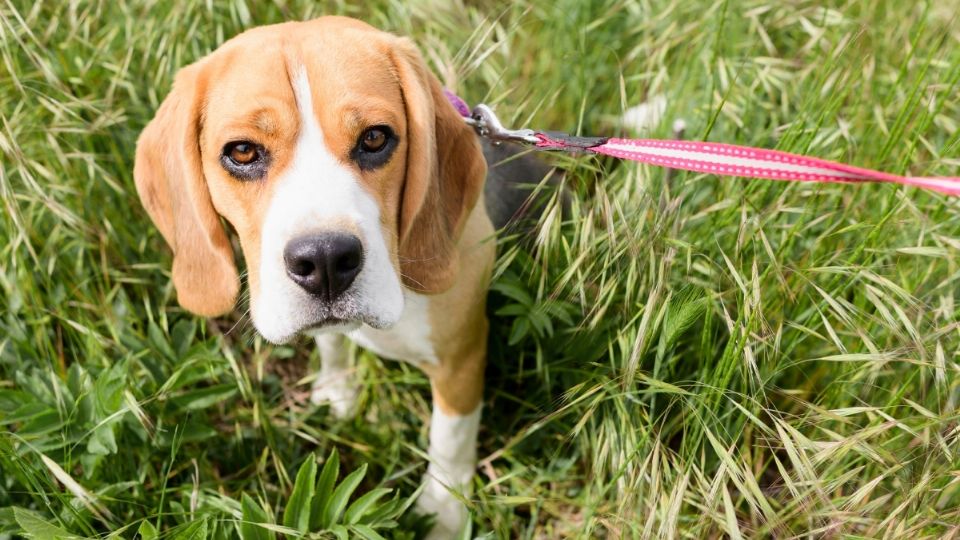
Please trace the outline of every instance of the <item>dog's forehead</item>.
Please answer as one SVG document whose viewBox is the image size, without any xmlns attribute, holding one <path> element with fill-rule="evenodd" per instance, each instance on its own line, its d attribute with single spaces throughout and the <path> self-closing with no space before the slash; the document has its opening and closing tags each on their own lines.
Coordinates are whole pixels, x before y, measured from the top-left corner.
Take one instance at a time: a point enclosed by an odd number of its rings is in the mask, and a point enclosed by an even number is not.
<svg viewBox="0 0 960 540">
<path fill-rule="evenodd" d="M 293 84 L 302 71 L 306 71 L 316 103 L 331 104 L 349 97 L 382 96 L 392 103 L 399 93 L 395 71 L 390 55 L 390 44 L 393 36 L 354 20 L 337 17 L 326 17 L 317 20 L 260 27 L 239 35 L 226 43 L 209 57 L 214 72 L 212 89 L 221 100 L 231 104 L 256 101 L 258 106 L 277 106 L 278 102 L 289 103 L 294 99 Z"/>
</svg>

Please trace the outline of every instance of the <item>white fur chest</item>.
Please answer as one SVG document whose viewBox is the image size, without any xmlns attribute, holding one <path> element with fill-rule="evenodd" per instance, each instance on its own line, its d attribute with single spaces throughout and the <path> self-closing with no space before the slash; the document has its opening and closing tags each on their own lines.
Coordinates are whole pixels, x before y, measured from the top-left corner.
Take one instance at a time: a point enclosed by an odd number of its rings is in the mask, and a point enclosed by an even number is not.
<svg viewBox="0 0 960 540">
<path fill-rule="evenodd" d="M 431 337 L 432 331 L 428 313 L 429 297 L 404 290 L 404 308 L 399 321 L 390 329 L 382 330 L 364 326 L 347 334 L 349 338 L 362 347 L 382 357 L 417 364 L 437 365 L 438 360 Z"/>
</svg>

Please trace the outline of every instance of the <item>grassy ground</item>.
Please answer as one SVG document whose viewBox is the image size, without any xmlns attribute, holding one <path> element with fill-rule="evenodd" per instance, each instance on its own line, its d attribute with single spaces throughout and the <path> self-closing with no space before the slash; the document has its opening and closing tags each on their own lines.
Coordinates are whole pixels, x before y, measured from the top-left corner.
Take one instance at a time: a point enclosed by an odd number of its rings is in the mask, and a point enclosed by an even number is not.
<svg viewBox="0 0 960 540">
<path fill-rule="evenodd" d="M 960 164 L 960 3 L 887 0 L 789 1 L 596 0 L 425 2 L 153 2 L 113 1 L 65 2 L 0 1 L 0 241 L 0 537 L 226 537 L 267 538 L 273 531 L 239 524 L 296 517 L 310 498 L 291 488 L 303 463 L 304 478 L 338 449 L 341 478 L 370 464 L 353 497 L 387 487 L 398 502 L 361 512 L 351 533 L 409 538 L 425 522 L 404 509 L 423 471 L 429 384 L 418 371 L 357 352 L 364 383 L 360 418 L 340 423 L 306 400 L 313 346 L 270 347 L 238 316 L 207 322 L 177 307 L 167 273 L 171 256 L 138 203 L 131 176 L 134 140 L 167 91 L 175 71 L 246 27 L 341 12 L 415 38 L 442 79 L 472 102 L 488 101 L 512 123 L 605 134 L 622 108 L 661 93 L 669 98 L 668 118 L 685 117 L 692 138 L 775 147 L 902 173 L 956 175 Z M 473 514 L 475 534 L 491 538 L 686 537 L 927 538 L 960 536 L 960 326 L 960 203 L 947 197 L 895 186 L 795 185 L 681 174 L 584 157 L 559 159 L 577 196 L 569 223 L 550 212 L 530 238 L 506 238 L 491 303 L 493 336 Z M 322 481 L 314 500 L 333 495 Z"/>
</svg>

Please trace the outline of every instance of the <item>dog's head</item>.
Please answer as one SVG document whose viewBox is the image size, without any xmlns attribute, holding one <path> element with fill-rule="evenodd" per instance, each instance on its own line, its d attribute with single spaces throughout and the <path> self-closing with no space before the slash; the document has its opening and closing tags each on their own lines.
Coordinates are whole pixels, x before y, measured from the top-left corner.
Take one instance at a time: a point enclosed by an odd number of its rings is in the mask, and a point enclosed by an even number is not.
<svg viewBox="0 0 960 540">
<path fill-rule="evenodd" d="M 335 328 L 343 331 L 364 324 L 383 329 L 397 322 L 404 307 L 403 287 L 430 294 L 449 288 L 458 272 L 457 240 L 468 215 L 480 196 L 486 167 L 474 134 L 443 96 L 442 89 L 410 42 L 351 19 L 327 17 L 316 20 L 257 28 L 235 37 L 207 57 L 179 71 L 172 90 L 138 140 L 134 177 L 142 202 L 174 253 L 172 275 L 181 306 L 195 313 L 212 317 L 232 310 L 241 284 L 221 215 L 236 230 L 246 262 L 253 322 L 260 333 L 270 341 L 282 342 L 301 332 Z"/>
</svg>

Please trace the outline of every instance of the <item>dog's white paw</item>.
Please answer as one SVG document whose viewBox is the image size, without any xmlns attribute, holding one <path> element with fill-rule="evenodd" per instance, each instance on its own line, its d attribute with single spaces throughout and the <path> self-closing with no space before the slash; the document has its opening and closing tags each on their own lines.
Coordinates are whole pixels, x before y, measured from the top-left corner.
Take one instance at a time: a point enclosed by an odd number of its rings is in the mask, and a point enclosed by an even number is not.
<svg viewBox="0 0 960 540">
<path fill-rule="evenodd" d="M 352 369 L 332 372 L 321 372 L 313 383 L 310 399 L 312 403 L 317 405 L 329 404 L 333 415 L 340 419 L 347 419 L 355 416 L 359 390 Z"/>
<path fill-rule="evenodd" d="M 466 523 L 468 512 L 466 506 L 446 487 L 433 477 L 428 476 L 425 480 L 426 486 L 417 501 L 416 508 L 420 513 L 428 515 L 433 514 L 435 518 L 434 526 L 426 537 L 427 540 L 451 540 L 459 537 Z"/>
</svg>

